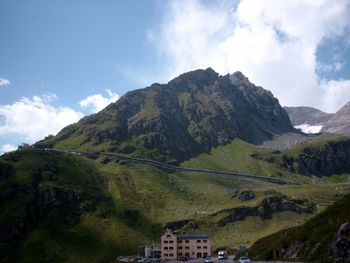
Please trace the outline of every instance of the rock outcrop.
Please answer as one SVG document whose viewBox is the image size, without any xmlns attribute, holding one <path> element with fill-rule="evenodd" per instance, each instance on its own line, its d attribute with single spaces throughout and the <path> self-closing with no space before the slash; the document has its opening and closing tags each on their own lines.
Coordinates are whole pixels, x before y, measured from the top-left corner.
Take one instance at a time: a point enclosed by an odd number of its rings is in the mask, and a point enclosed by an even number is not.
<svg viewBox="0 0 350 263">
<path fill-rule="evenodd" d="M 350 136 L 350 102 L 349 102 L 345 105 L 328 120 L 324 125 L 321 131 L 321 132 L 326 133 L 341 134 L 345 135 Z"/>
<path fill-rule="evenodd" d="M 330 257 L 343 260 L 350 260 L 350 225 L 349 221 L 342 224 L 336 234 L 336 235 L 335 239 L 332 244 L 330 253 Z"/>
<path fill-rule="evenodd" d="M 271 219 L 274 213 L 286 211 L 291 211 L 299 213 L 312 213 L 315 209 L 315 205 L 305 200 L 301 200 L 289 199 L 283 195 L 282 195 L 265 198 L 257 207 L 239 207 L 230 209 L 226 209 L 220 212 L 220 213 L 224 212 L 229 214 L 221 220 L 217 222 L 217 226 L 222 227 L 229 223 L 237 221 L 242 220 L 249 216 L 254 216 L 259 217 L 263 220 Z M 218 213 L 213 214 L 217 215 Z"/>
<path fill-rule="evenodd" d="M 253 257 L 257 260 L 284 260 L 288 261 L 295 260 L 305 262 L 348 262 L 350 259 L 350 212 L 349 208 L 350 194 L 348 194 L 319 214 L 309 220 L 302 225 L 285 229 L 266 237 L 254 243 L 250 250 Z"/>
<path fill-rule="evenodd" d="M 246 201 L 251 200 L 255 198 L 255 193 L 251 190 L 244 190 L 246 191 L 241 191 L 238 196 L 238 198 L 242 201 Z"/>
<path fill-rule="evenodd" d="M 163 228 L 164 230 L 169 229 L 176 231 L 180 229 L 185 227 L 188 228 L 192 229 L 196 229 L 198 228 L 198 224 L 193 220 L 181 220 L 179 221 L 169 222 L 164 225 Z"/>
<path fill-rule="evenodd" d="M 214 213 L 208 215 L 210 219 L 206 219 L 205 222 L 199 221 L 202 219 L 190 219 L 171 222 L 164 224 L 163 229 L 171 229 L 174 231 L 180 231 L 192 229 L 197 229 L 206 224 L 210 221 L 216 226 L 214 227 L 223 227 L 230 223 L 243 220 L 248 217 L 258 217 L 262 220 L 267 220 L 272 218 L 274 214 L 279 212 L 290 211 L 298 213 L 313 213 L 315 210 L 315 204 L 306 200 L 291 199 L 284 195 L 280 194 L 274 196 L 268 197 L 264 199 L 255 207 L 248 207 L 244 206 L 228 209 L 224 209 Z M 215 221 L 217 216 L 222 219 Z"/>
<path fill-rule="evenodd" d="M 328 142 L 322 146 L 318 147 L 314 146 L 306 147 L 296 156 L 286 154 L 282 156 L 282 166 L 292 172 L 307 175 L 317 175 L 315 176 L 330 175 L 336 173 L 346 172 L 350 170 L 350 140 L 344 139 L 346 140 L 332 141 Z"/>
</svg>

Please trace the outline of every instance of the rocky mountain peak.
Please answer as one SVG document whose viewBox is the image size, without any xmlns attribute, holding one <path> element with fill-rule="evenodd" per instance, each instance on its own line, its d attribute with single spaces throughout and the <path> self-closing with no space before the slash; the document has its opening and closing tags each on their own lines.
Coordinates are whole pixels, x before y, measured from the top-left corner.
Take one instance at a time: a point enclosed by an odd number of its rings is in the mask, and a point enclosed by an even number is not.
<svg viewBox="0 0 350 263">
<path fill-rule="evenodd" d="M 188 82 L 196 83 L 200 83 L 203 85 L 207 84 L 207 85 L 212 83 L 216 81 L 220 75 L 211 68 L 207 68 L 206 70 L 200 69 L 184 73 L 175 78 L 169 82 L 167 83 L 170 85 L 174 84 L 178 84 L 178 85 L 182 84 L 185 85 L 190 83 Z"/>
<path fill-rule="evenodd" d="M 234 85 L 241 86 L 239 85 L 245 86 L 251 84 L 249 80 L 242 72 L 238 71 L 236 71 L 236 72 L 230 75 L 230 79 L 232 84 Z"/>
<path fill-rule="evenodd" d="M 166 84 L 154 84 L 147 88 L 129 92 L 120 98 L 117 102 L 110 105 L 99 113 L 86 117 L 79 122 L 64 129 L 54 138 L 46 142 L 52 146 L 56 144 L 75 149 L 101 149 L 137 155 L 147 155 L 153 158 L 180 161 L 212 148 L 231 142 L 235 138 L 239 138 L 248 142 L 258 144 L 271 138 L 275 134 L 294 131 L 287 114 L 270 92 L 254 85 L 240 71 L 231 75 L 221 76 L 212 69 L 208 68 L 191 71 L 180 75 Z"/>
</svg>

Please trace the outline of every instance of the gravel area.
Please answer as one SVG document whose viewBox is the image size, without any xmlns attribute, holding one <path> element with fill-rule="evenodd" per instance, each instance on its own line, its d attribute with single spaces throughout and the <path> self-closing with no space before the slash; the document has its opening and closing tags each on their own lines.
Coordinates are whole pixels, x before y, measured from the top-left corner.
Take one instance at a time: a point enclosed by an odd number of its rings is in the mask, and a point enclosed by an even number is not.
<svg viewBox="0 0 350 263">
<path fill-rule="evenodd" d="M 275 136 L 273 140 L 266 141 L 262 144 L 257 146 L 257 148 L 265 148 L 282 151 L 290 148 L 297 144 L 308 142 L 312 141 L 318 138 L 321 135 L 310 135 L 299 133 L 286 133 L 281 135 Z"/>
</svg>

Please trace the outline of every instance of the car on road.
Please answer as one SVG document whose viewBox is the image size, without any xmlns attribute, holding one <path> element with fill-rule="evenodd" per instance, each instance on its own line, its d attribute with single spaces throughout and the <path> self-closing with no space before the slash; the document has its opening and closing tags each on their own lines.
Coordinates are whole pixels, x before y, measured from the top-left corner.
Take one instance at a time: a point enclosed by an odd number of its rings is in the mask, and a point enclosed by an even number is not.
<svg viewBox="0 0 350 263">
<path fill-rule="evenodd" d="M 251 260 L 247 257 L 240 257 L 238 263 L 251 263 Z"/>
<path fill-rule="evenodd" d="M 218 258 L 219 260 L 223 260 L 228 258 L 228 255 L 227 250 L 222 250 L 218 251 Z"/>
<path fill-rule="evenodd" d="M 214 263 L 213 259 L 210 257 L 206 257 L 204 260 L 205 263 Z"/>
</svg>

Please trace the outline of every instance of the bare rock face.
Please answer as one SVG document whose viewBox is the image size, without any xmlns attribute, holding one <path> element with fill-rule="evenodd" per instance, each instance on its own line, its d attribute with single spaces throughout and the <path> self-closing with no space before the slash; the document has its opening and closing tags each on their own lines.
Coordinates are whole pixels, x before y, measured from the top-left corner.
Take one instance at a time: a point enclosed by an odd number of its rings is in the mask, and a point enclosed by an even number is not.
<svg viewBox="0 0 350 263">
<path fill-rule="evenodd" d="M 198 228 L 198 224 L 193 220 L 181 220 L 179 221 L 169 222 L 165 224 L 164 224 L 163 228 L 164 230 L 169 229 L 173 229 L 171 230 L 176 231 L 184 227 L 187 227 L 192 229 L 196 229 Z"/>
<path fill-rule="evenodd" d="M 217 222 L 217 226 L 222 227 L 229 223 L 245 219 L 246 217 L 251 216 L 259 217 L 263 220 L 271 219 L 274 213 L 286 211 L 292 211 L 298 213 L 312 213 L 315 209 L 314 204 L 304 200 L 289 199 L 283 195 L 274 196 L 268 197 L 262 200 L 260 204 L 255 207 L 240 207 L 229 209 L 224 210 L 220 212 L 229 212 L 229 215 Z M 217 213 L 213 214 L 216 215 Z"/>
<path fill-rule="evenodd" d="M 326 113 L 319 110 L 315 108 L 309 107 L 284 107 L 284 108 L 288 114 L 291 122 L 294 126 L 303 125 L 301 124 L 318 125 L 324 125 L 334 114 L 330 113 Z"/>
<path fill-rule="evenodd" d="M 239 193 L 238 198 L 242 201 L 246 201 L 251 200 L 255 198 L 255 193 L 251 190 L 245 190 L 247 191 L 243 191 Z"/>
<path fill-rule="evenodd" d="M 326 133 L 330 133 L 347 135 L 350 136 L 350 102 L 349 102 L 341 108 L 330 120 L 326 122 L 321 131 L 321 132 Z"/>
<path fill-rule="evenodd" d="M 298 173 L 306 175 L 317 175 L 315 176 L 329 175 L 335 173 L 348 171 L 350 168 L 350 140 L 348 139 L 337 141 L 331 141 L 327 143 L 321 147 L 307 147 L 303 149 L 299 155 L 295 156 L 283 155 L 282 158 L 282 167 L 286 168 L 292 172 Z"/>
<path fill-rule="evenodd" d="M 313 213 L 315 210 L 315 204 L 303 199 L 290 199 L 284 195 L 278 194 L 278 195 L 265 198 L 255 207 L 248 207 L 244 206 L 228 209 L 224 209 L 214 213 L 210 216 L 216 217 L 217 215 L 224 214 L 223 218 L 219 220 L 214 223 L 217 227 L 223 227 L 230 223 L 243 220 L 248 217 L 257 217 L 263 220 L 271 219 L 275 213 L 287 211 L 290 211 L 298 213 Z M 175 231 L 181 231 L 181 229 L 195 229 L 199 228 L 200 223 L 194 219 L 189 219 L 185 220 L 170 222 L 163 225 L 163 229 L 171 229 Z"/>
<path fill-rule="evenodd" d="M 330 257 L 344 260 L 350 260 L 350 223 L 348 222 L 344 222 L 340 227 L 336 234 L 335 240 L 332 244 L 330 253 Z"/>
</svg>

